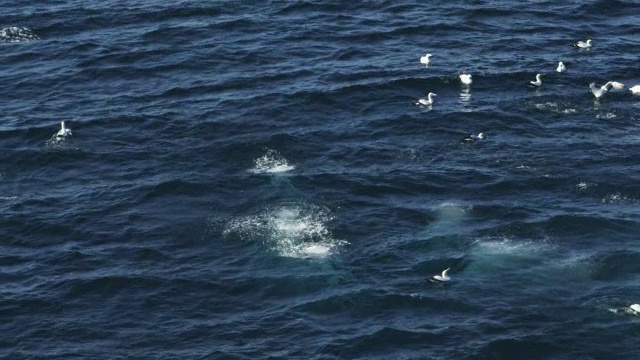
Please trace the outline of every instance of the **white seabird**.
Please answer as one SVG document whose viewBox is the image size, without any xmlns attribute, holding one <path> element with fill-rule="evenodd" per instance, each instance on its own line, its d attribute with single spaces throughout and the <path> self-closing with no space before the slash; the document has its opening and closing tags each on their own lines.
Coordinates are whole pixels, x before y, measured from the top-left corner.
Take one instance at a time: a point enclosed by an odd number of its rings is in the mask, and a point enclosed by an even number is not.
<svg viewBox="0 0 640 360">
<path fill-rule="evenodd" d="M 484 139 L 484 135 L 482 132 L 478 134 L 477 135 L 473 134 L 466 136 L 463 139 L 463 141 L 467 142 L 471 142 Z"/>
<path fill-rule="evenodd" d="M 530 81 L 530 85 L 532 86 L 539 87 L 542 85 L 541 76 L 541 74 L 537 74 L 536 77 L 536 81 Z"/>
<path fill-rule="evenodd" d="M 433 96 L 437 96 L 437 94 L 431 92 L 427 94 L 427 99 L 420 99 L 414 104 L 416 105 L 431 106 L 433 103 Z"/>
<path fill-rule="evenodd" d="M 633 94 L 640 94 L 640 85 L 636 85 L 634 86 L 629 89 L 632 93 Z"/>
<path fill-rule="evenodd" d="M 579 41 L 572 46 L 583 49 L 590 48 L 591 48 L 592 44 L 592 40 L 590 39 L 589 39 L 585 41 Z"/>
<path fill-rule="evenodd" d="M 613 81 L 611 81 L 606 84 L 610 84 L 614 89 L 622 89 L 624 88 L 624 84 L 619 82 Z"/>
<path fill-rule="evenodd" d="M 472 84 L 472 78 L 471 74 L 460 74 L 459 77 L 461 81 L 464 85 L 468 85 Z"/>
<path fill-rule="evenodd" d="M 420 58 L 420 63 L 425 65 L 429 65 L 430 61 L 430 56 L 431 58 L 432 54 L 427 54 L 421 57 Z"/>
<path fill-rule="evenodd" d="M 607 88 L 606 84 L 598 89 L 595 85 L 595 83 L 591 83 L 589 86 L 590 89 L 593 94 L 596 98 L 600 98 L 601 97 L 608 91 Z"/>
<path fill-rule="evenodd" d="M 640 316 L 640 304 L 633 304 L 629 306 L 629 310 L 633 313 L 635 314 L 639 314 Z"/>
<path fill-rule="evenodd" d="M 449 268 L 448 268 L 444 270 L 441 275 L 434 275 L 430 280 L 434 282 L 445 282 L 450 281 L 450 277 L 447 274 L 447 272 L 451 269 Z"/>
<path fill-rule="evenodd" d="M 556 70 L 558 72 L 562 72 L 566 70 L 566 67 L 564 63 L 563 62 L 559 62 Z"/>
<path fill-rule="evenodd" d="M 619 90 L 624 88 L 624 84 L 614 81 L 609 81 L 604 85 L 600 88 L 606 91 L 609 91 L 613 89 L 615 90 Z"/>
<path fill-rule="evenodd" d="M 61 128 L 56 134 L 56 138 L 64 138 L 72 135 L 71 129 L 66 128 L 65 126 L 65 122 L 63 120 L 61 123 Z"/>
</svg>

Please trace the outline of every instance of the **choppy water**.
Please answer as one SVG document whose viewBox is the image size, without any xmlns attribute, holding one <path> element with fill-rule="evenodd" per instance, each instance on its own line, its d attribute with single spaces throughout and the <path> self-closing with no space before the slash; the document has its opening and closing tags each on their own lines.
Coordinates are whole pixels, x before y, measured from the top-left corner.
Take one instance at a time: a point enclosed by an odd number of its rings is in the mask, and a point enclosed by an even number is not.
<svg viewBox="0 0 640 360">
<path fill-rule="evenodd" d="M 56 1 L 49 4 L 17 1 L 0 8 L 0 69 L 2 108 L 0 115 L 0 225 L 0 357 L 10 359 L 96 359 L 100 358 L 193 359 L 640 359 L 640 317 L 621 310 L 640 301 L 640 164 L 640 98 L 626 90 L 594 99 L 587 86 L 614 80 L 629 86 L 640 84 L 640 3 L 633 1 L 380 1 L 352 2 L 286 1 L 180 1 Z M 452 281 L 443 286 L 427 280 L 449 266 Z M 438 94 L 431 109 L 412 105 L 430 91 Z M 74 135 L 62 141 L 53 137 L 63 119 Z M 471 72 L 474 81 L 469 90 L 459 85 L 459 72 Z M 572 42 L 593 38 L 591 50 L 573 49 Z M 484 132 L 486 139 L 470 143 L 460 142 L 464 136 Z M 526 85 L 542 72 L 543 86 L 533 90 Z M 418 60 L 425 53 L 434 54 L 427 69 Z M 555 73 L 558 60 L 567 63 L 566 73 Z"/>
</svg>

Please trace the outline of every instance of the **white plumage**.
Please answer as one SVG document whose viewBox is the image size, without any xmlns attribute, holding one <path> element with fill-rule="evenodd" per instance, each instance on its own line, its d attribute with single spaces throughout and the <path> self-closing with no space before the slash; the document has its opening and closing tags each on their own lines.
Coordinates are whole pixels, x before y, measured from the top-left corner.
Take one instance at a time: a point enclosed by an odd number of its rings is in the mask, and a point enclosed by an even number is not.
<svg viewBox="0 0 640 360">
<path fill-rule="evenodd" d="M 431 92 L 427 95 L 427 99 L 419 99 L 416 103 L 416 105 L 430 106 L 434 103 L 433 98 L 435 96 L 437 96 L 437 94 Z"/>
<path fill-rule="evenodd" d="M 530 81 L 530 85 L 537 87 L 541 86 L 542 84 L 541 78 L 541 74 L 537 74 L 536 76 L 536 80 L 534 81 Z"/>
<path fill-rule="evenodd" d="M 592 44 L 592 40 L 590 39 L 589 39 L 585 41 L 578 41 L 578 42 L 574 44 L 574 47 L 585 49 L 587 48 L 591 48 Z"/>
<path fill-rule="evenodd" d="M 596 87 L 594 82 L 589 85 L 590 90 L 596 98 L 599 98 L 603 96 L 608 90 L 607 91 L 607 86 L 606 84 L 599 88 Z"/>
<path fill-rule="evenodd" d="M 421 57 L 420 58 L 420 62 L 421 64 L 428 65 L 430 62 L 430 56 L 431 58 L 432 54 L 427 54 Z"/>
<path fill-rule="evenodd" d="M 472 84 L 472 76 L 469 74 L 460 74 L 459 77 L 461 81 L 464 85 L 468 85 Z"/>
<path fill-rule="evenodd" d="M 443 271 L 442 271 L 441 275 L 437 275 L 433 276 L 431 280 L 437 282 L 445 282 L 450 281 L 450 278 L 447 273 L 451 269 L 449 268 L 448 268 Z"/>
<path fill-rule="evenodd" d="M 61 129 L 57 132 L 56 137 L 58 138 L 62 138 L 73 135 L 72 134 L 71 129 L 66 128 L 65 126 L 65 122 L 63 120 L 61 123 Z"/>
</svg>

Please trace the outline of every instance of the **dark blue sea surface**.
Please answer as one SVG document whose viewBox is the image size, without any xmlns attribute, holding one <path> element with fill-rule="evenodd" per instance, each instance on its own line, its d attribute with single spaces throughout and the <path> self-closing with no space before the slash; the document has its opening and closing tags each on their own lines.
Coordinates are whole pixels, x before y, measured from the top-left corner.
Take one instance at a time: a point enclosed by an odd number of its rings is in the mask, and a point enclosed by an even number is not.
<svg viewBox="0 0 640 360">
<path fill-rule="evenodd" d="M 640 300 L 640 98 L 628 89 L 640 83 L 640 3 L 636 1 L 253 1 L 15 1 L 0 6 L 0 214 L 0 359 L 640 359 L 640 316 L 628 309 Z M 594 81 L 598 88 L 610 80 L 626 84 L 596 100 L 587 87 Z M 443 285 L 428 280 L 448 267 L 451 281 Z M 437 94 L 431 107 L 413 105 L 430 92 Z M 575 49 L 572 43 L 592 38 L 592 49 Z M 460 85 L 459 73 L 472 73 L 471 87 Z M 62 120 L 73 135 L 56 138 Z M 482 132 L 485 138 L 465 143 L 464 136 Z M 542 87 L 526 86 L 542 73 Z M 433 55 L 427 67 L 418 60 L 428 52 Z M 555 72 L 558 61 L 566 63 L 567 72 Z"/>
</svg>

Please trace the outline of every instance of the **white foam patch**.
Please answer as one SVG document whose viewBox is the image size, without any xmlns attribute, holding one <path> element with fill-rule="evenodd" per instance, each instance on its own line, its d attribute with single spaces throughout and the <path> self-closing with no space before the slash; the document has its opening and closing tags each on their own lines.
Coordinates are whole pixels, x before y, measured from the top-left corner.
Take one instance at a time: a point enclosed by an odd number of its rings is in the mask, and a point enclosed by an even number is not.
<svg viewBox="0 0 640 360">
<path fill-rule="evenodd" d="M 458 221 L 464 217 L 468 209 L 468 207 L 463 206 L 463 205 L 451 202 L 445 202 L 437 207 L 438 219 L 445 220 Z"/>
<path fill-rule="evenodd" d="M 45 142 L 45 146 L 48 147 L 53 148 L 60 147 L 64 146 L 66 142 L 70 140 L 68 137 L 57 137 L 57 133 L 55 134 L 54 134 Z"/>
<path fill-rule="evenodd" d="M 295 166 L 289 164 L 287 160 L 283 157 L 275 150 L 269 149 L 265 155 L 259 158 L 254 161 L 254 168 L 249 171 L 256 174 L 271 173 L 280 173 L 289 171 L 295 169 Z"/>
<path fill-rule="evenodd" d="M 258 214 L 237 218 L 228 223 L 223 232 L 225 236 L 236 236 L 245 241 L 260 241 L 280 256 L 298 258 L 324 258 L 337 252 L 339 248 L 347 243 L 346 241 L 334 239 L 326 226 L 333 218 L 326 209 L 316 206 L 296 204 L 291 204 L 267 208 Z"/>
<path fill-rule="evenodd" d="M 435 220 L 428 225 L 420 234 L 420 237 L 427 237 L 440 236 L 456 232 L 460 224 L 464 218 L 469 208 L 468 206 L 464 206 L 453 202 L 445 202 L 445 203 L 438 205 L 435 210 Z"/>
<path fill-rule="evenodd" d="M 618 116 L 613 113 L 609 112 L 610 113 L 601 113 L 596 115 L 596 119 L 613 119 L 617 117 Z"/>
<path fill-rule="evenodd" d="M 518 241 L 507 239 L 498 239 L 494 240 L 480 240 L 475 242 L 474 246 L 476 250 L 476 253 L 487 255 L 504 255 L 518 257 L 528 257 L 535 256 L 536 253 L 539 253 L 548 249 L 548 245 L 545 243 L 539 243 L 531 241 Z"/>
<path fill-rule="evenodd" d="M 16 43 L 26 41 L 34 40 L 38 40 L 40 38 L 28 28 L 13 27 L 4 28 L 0 29 L 0 42 L 11 43 Z"/>
<path fill-rule="evenodd" d="M 628 196 L 618 192 L 618 193 L 609 194 L 603 197 L 601 200 L 602 203 L 634 203 L 637 201 L 633 198 Z"/>
<path fill-rule="evenodd" d="M 560 104 L 553 102 L 548 102 L 544 103 L 541 103 L 535 104 L 536 109 L 543 111 L 554 112 L 552 113 L 569 114 L 574 114 L 578 112 L 577 109 L 561 104 Z"/>
<path fill-rule="evenodd" d="M 506 238 L 501 238 L 497 239 L 484 239 L 475 241 L 472 245 L 471 252 L 472 263 L 470 267 L 481 272 L 490 273 L 498 275 L 502 269 L 529 269 L 538 265 L 550 256 L 549 252 L 552 248 L 547 241 L 541 240 L 514 240 Z"/>
</svg>

